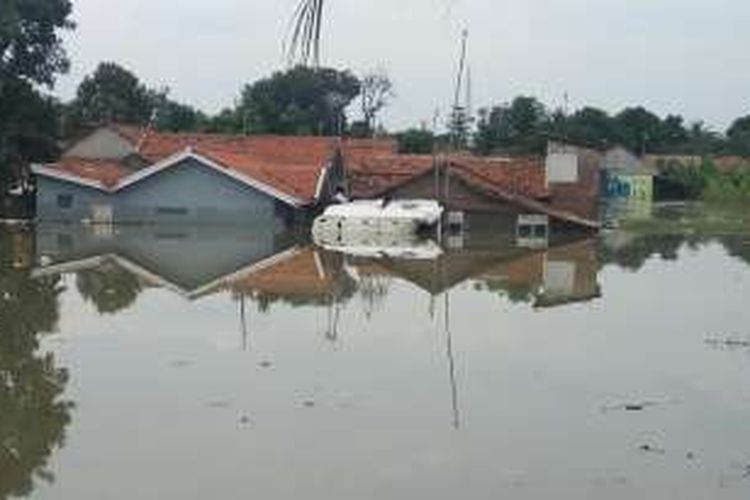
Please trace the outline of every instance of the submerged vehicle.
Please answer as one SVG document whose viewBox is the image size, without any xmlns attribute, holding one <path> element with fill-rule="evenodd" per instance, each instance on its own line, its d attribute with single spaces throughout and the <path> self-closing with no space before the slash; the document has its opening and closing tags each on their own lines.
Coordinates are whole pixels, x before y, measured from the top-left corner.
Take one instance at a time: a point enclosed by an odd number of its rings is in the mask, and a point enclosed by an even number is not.
<svg viewBox="0 0 750 500">
<path fill-rule="evenodd" d="M 381 200 L 359 200 L 328 207 L 313 223 L 312 233 L 314 239 L 332 242 L 340 242 L 365 238 L 371 236 L 409 237 L 436 226 L 441 219 L 443 209 L 438 202 L 431 200 Z"/>
</svg>

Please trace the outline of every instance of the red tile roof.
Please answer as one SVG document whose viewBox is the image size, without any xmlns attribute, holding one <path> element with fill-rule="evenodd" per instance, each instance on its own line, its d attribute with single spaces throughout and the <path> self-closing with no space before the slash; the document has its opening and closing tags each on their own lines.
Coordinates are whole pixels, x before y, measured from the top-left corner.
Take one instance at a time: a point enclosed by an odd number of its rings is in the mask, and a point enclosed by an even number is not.
<svg viewBox="0 0 750 500">
<path fill-rule="evenodd" d="M 388 140 L 341 140 L 331 137 L 247 136 L 209 134 L 183 134 L 146 131 L 138 127 L 119 125 L 112 125 L 108 127 L 132 145 L 137 155 L 146 160 L 147 164 L 157 164 L 169 158 L 189 150 L 228 170 L 228 174 L 254 181 L 295 199 L 298 203 L 307 204 L 315 201 L 322 171 L 330 162 L 339 149 L 345 156 L 358 157 L 395 151 L 395 142 Z M 77 177 L 84 181 L 102 185 L 108 189 L 117 189 L 119 182 L 129 182 L 128 175 L 134 172 L 122 162 L 84 159 L 67 157 L 56 164 L 48 165 L 46 169 Z"/>
<path fill-rule="evenodd" d="M 54 166 L 56 170 L 65 175 L 86 179 L 98 183 L 107 188 L 111 188 L 118 184 L 121 180 L 133 173 L 133 170 L 114 160 L 97 160 L 73 158 L 63 158 L 58 162 Z"/>
<path fill-rule="evenodd" d="M 548 195 L 544 160 L 540 158 L 480 158 L 468 157 L 454 157 L 449 159 L 451 170 L 457 173 L 469 183 L 479 185 L 491 189 L 500 189 L 504 191 L 536 199 L 543 198 Z"/>
<path fill-rule="evenodd" d="M 350 186 L 351 195 L 355 198 L 373 198 L 378 197 L 432 170 L 435 160 L 432 156 L 422 155 L 391 155 L 351 156 L 345 157 Z"/>
<path fill-rule="evenodd" d="M 456 156 L 436 158 L 429 155 L 375 155 L 367 157 L 356 158 L 352 161 L 347 161 L 347 169 L 350 176 L 350 187 L 354 197 L 365 198 L 378 197 L 432 170 L 436 162 L 448 165 L 452 173 L 458 175 L 468 183 L 489 190 L 500 190 L 533 198 L 543 198 L 548 194 L 545 182 L 545 168 L 542 158 L 486 158 L 467 156 Z"/>
</svg>

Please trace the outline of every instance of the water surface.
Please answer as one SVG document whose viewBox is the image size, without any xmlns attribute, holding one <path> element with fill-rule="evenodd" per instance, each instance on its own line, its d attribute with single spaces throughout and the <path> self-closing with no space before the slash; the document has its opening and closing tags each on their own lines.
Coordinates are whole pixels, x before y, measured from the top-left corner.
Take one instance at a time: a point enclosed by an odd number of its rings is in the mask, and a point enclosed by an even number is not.
<svg viewBox="0 0 750 500">
<path fill-rule="evenodd" d="M 3 233 L 0 286 L 0 498 L 23 497 L 54 500 L 251 498 L 291 499 L 460 498 L 654 498 L 747 498 L 750 488 L 750 242 L 742 213 L 668 207 L 638 217 L 599 237 L 555 242 L 547 248 L 518 248 L 510 238 L 483 235 L 463 241 L 449 240 L 440 258 L 426 260 L 346 256 L 313 247 L 299 234 L 220 228 L 98 228 L 47 226 Z"/>
</svg>

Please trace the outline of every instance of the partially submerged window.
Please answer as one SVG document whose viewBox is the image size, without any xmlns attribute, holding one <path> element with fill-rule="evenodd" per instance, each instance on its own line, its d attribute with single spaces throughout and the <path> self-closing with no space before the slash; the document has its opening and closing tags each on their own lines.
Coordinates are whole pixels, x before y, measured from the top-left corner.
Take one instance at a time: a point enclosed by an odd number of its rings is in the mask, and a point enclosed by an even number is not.
<svg viewBox="0 0 750 500">
<path fill-rule="evenodd" d="M 74 199 L 72 194 L 59 194 L 57 197 L 57 206 L 62 209 L 68 209 L 72 208 Z"/>
<path fill-rule="evenodd" d="M 156 213 L 162 215 L 182 216 L 188 214 L 188 209 L 184 207 L 156 207 Z"/>
<path fill-rule="evenodd" d="M 527 215 L 519 215 L 517 223 L 517 242 L 520 247 L 529 247 L 534 248 L 546 246 L 549 234 L 549 220 L 548 216 L 539 214 L 531 214 Z"/>
</svg>

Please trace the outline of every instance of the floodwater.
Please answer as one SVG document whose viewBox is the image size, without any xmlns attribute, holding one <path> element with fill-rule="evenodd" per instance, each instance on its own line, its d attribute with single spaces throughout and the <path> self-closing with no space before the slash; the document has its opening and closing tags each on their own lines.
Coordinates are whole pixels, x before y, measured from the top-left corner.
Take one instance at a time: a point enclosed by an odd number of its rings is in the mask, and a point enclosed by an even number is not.
<svg viewBox="0 0 750 500">
<path fill-rule="evenodd" d="M 0 497 L 66 500 L 195 499 L 361 499 L 468 498 L 747 499 L 750 489 L 750 232 L 741 212 L 716 215 L 699 207 L 663 207 L 651 213 L 635 213 L 618 228 L 593 239 L 551 242 L 547 248 L 520 248 L 509 238 L 480 235 L 447 238 L 445 248 L 431 259 L 346 255 L 314 248 L 299 234 L 216 228 L 92 228 L 53 225 L 3 233 L 0 278 Z"/>
</svg>

